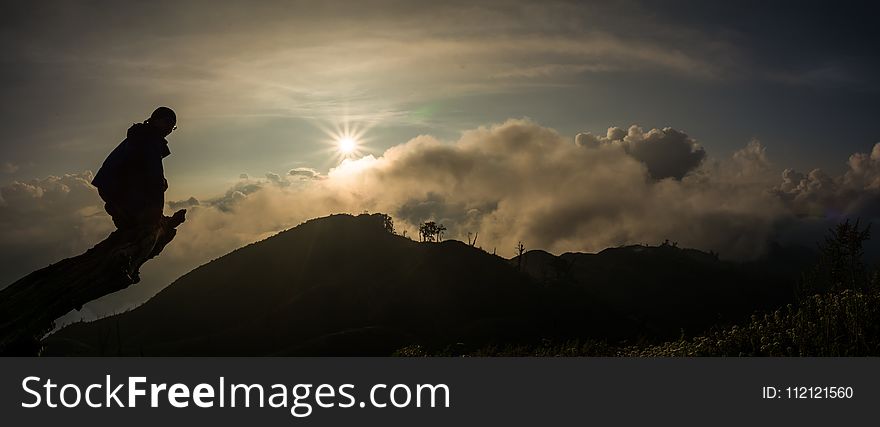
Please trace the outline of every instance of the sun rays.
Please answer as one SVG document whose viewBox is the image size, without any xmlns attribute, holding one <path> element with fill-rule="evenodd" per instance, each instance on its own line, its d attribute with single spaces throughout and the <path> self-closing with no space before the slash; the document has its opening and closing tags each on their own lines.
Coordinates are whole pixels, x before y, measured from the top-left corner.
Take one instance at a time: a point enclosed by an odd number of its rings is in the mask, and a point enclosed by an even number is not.
<svg viewBox="0 0 880 427">
<path fill-rule="evenodd" d="M 348 117 L 344 117 L 329 126 L 318 126 L 328 138 L 322 142 L 327 146 L 326 150 L 337 164 L 341 163 L 348 159 L 354 160 L 369 154 L 370 150 L 368 146 L 369 140 L 366 134 L 371 126 L 363 123 L 353 123 Z"/>
</svg>

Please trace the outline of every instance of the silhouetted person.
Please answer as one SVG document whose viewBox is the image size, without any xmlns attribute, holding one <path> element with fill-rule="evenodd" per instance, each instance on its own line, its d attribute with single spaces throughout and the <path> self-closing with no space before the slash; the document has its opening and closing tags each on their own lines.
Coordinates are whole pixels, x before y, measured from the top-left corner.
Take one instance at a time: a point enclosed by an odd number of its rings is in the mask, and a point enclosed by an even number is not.
<svg viewBox="0 0 880 427">
<path fill-rule="evenodd" d="M 118 230 L 111 235 L 116 245 L 115 255 L 121 259 L 122 270 L 132 284 L 139 281 L 139 268 L 145 261 L 158 255 L 176 234 L 175 228 L 185 220 L 185 210 L 181 209 L 171 217 L 163 217 L 164 193 L 168 187 L 164 174 L 162 160 L 171 153 L 166 138 L 176 127 L 176 114 L 169 107 L 158 107 L 144 123 L 133 124 L 128 130 L 127 136 L 107 157 L 92 182 L 98 189 L 99 194 L 105 202 L 105 209 L 111 216 Z"/>
<path fill-rule="evenodd" d="M 176 127 L 176 114 L 169 107 L 158 107 L 144 123 L 133 124 L 128 130 L 127 136 L 108 156 L 91 183 L 98 188 L 99 194 L 105 202 L 105 210 L 110 214 L 116 227 L 121 230 L 129 230 L 144 226 L 157 226 L 163 218 L 164 193 L 168 186 L 164 174 L 162 159 L 170 154 L 166 138 Z"/>
</svg>

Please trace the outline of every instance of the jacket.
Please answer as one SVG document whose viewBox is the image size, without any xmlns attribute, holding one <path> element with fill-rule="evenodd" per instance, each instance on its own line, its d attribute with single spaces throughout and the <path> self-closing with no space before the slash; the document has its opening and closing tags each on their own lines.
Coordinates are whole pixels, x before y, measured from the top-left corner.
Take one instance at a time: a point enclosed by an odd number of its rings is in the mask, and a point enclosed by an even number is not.
<svg viewBox="0 0 880 427">
<path fill-rule="evenodd" d="M 92 181 L 92 185 L 98 188 L 102 197 L 129 204 L 161 209 L 164 204 L 164 193 L 167 187 L 162 160 L 170 154 L 167 141 L 153 126 L 137 122 L 128 129 L 127 136 L 108 156 Z"/>
</svg>

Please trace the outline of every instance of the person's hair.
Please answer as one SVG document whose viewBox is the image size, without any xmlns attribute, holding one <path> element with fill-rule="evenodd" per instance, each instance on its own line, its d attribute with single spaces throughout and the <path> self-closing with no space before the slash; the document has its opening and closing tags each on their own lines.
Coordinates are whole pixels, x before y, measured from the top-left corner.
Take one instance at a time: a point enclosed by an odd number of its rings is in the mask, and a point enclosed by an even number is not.
<svg viewBox="0 0 880 427">
<path fill-rule="evenodd" d="M 155 119 L 168 119 L 172 124 L 176 124 L 176 116 L 175 112 L 171 109 L 164 106 L 160 106 L 152 113 L 150 117 L 147 121 Z"/>
</svg>

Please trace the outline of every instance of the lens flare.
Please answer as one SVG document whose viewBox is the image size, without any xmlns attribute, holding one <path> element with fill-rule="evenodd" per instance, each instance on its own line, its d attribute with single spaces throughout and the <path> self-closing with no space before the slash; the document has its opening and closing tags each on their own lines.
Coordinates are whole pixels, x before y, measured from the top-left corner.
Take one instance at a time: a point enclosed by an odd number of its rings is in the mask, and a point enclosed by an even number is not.
<svg viewBox="0 0 880 427">
<path fill-rule="evenodd" d="M 328 137 L 324 142 L 327 152 L 331 154 L 331 158 L 336 164 L 331 166 L 340 165 L 344 160 L 356 160 L 371 153 L 369 145 L 370 139 L 364 135 L 373 124 L 367 123 L 356 123 L 351 121 L 349 117 L 343 117 L 331 124 L 319 123 L 316 126 L 323 131 Z"/>
</svg>

